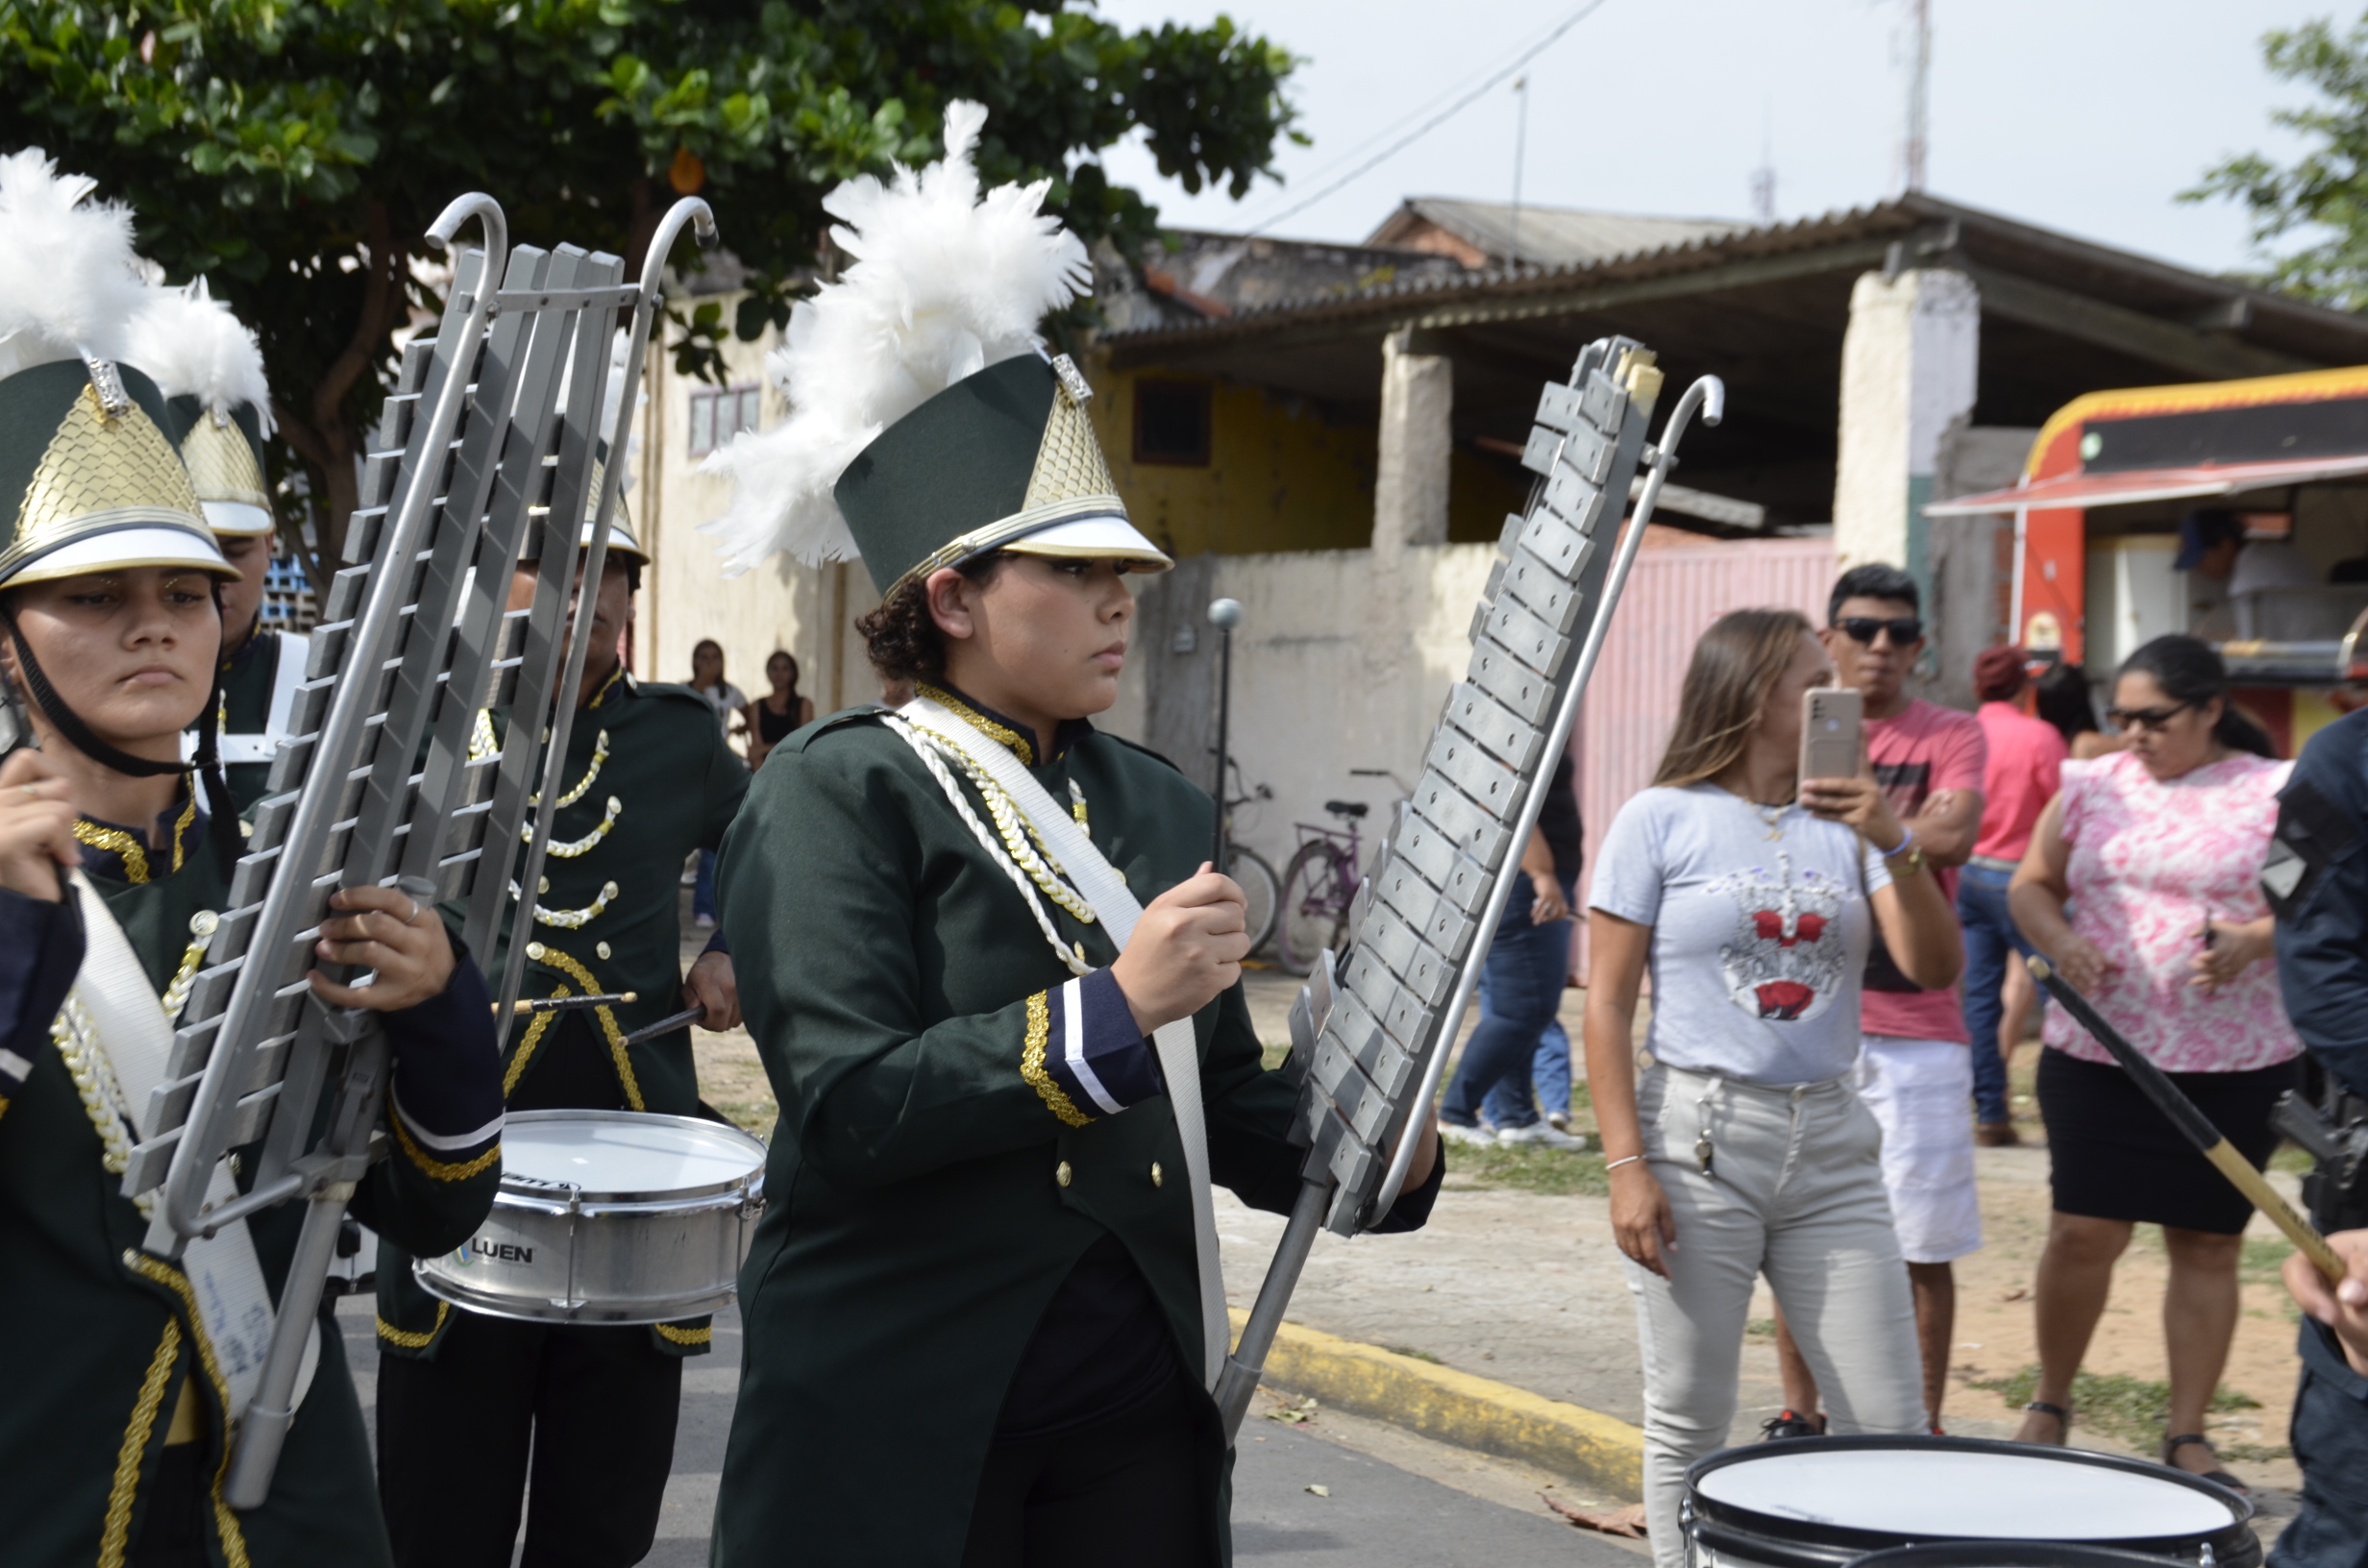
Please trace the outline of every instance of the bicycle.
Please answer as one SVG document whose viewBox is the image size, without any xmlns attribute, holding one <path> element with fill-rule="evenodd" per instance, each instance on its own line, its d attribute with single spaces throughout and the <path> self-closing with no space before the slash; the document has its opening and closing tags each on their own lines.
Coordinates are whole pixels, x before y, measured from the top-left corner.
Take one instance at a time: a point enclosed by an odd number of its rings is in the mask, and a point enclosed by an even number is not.
<svg viewBox="0 0 2368 1568">
<path fill-rule="evenodd" d="M 1274 936 L 1280 902 L 1281 883 L 1271 864 L 1254 850 L 1234 844 L 1231 837 L 1233 808 L 1272 799 L 1271 787 L 1262 783 L 1223 801 L 1226 812 L 1226 871 L 1243 890 L 1246 899 L 1246 929 L 1250 938 L 1249 954 L 1254 957 Z M 1235 789 L 1244 790 L 1238 760 L 1227 759 Z"/>
<path fill-rule="evenodd" d="M 1323 809 L 1344 824 L 1339 829 L 1304 822 L 1294 824 L 1301 840 L 1282 877 L 1281 918 L 1277 929 L 1277 955 L 1285 969 L 1299 976 L 1311 972 L 1320 952 L 1328 947 L 1337 953 L 1344 941 L 1346 919 L 1362 880 L 1363 848 L 1361 823 L 1370 811 L 1369 802 L 1327 799 Z M 1387 778 L 1409 796 L 1412 790 L 1387 769 L 1351 769 L 1351 776 Z"/>
</svg>

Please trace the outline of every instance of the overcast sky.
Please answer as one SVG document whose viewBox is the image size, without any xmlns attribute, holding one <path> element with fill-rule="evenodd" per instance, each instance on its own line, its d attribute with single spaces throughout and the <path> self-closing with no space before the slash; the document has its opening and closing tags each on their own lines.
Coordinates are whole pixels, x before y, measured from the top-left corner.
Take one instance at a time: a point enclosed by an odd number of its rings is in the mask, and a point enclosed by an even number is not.
<svg viewBox="0 0 2368 1568">
<path fill-rule="evenodd" d="M 2274 80 L 2260 64 L 2259 35 L 2320 14 L 2356 15 L 2361 0 L 1936 0 L 1928 190 L 1977 207 L 2215 272 L 2247 263 L 2246 224 L 2232 204 L 2179 205 L 2173 197 L 2225 155 L 2253 149 L 2289 159 L 2296 144 L 2268 123 L 2272 109 L 2305 102 L 2304 89 Z M 1765 152 L 1776 173 L 1776 214 L 1790 219 L 1879 201 L 1898 190 L 1905 95 L 1905 0 L 1607 0 L 1531 62 L 1524 202 L 1642 213 L 1750 217 L 1752 174 Z M 1413 111 L 1476 86 L 1574 12 L 1585 0 L 1100 0 L 1102 13 L 1126 26 L 1206 21 L 1223 11 L 1304 59 L 1291 91 L 1312 144 L 1281 155 L 1284 186 L 1263 182 L 1242 204 L 1164 182 L 1138 144 L 1112 150 L 1112 176 L 1146 191 L 1171 224 L 1342 240 L 1362 239 L 1408 194 L 1511 199 L 1517 100 L 1499 86 L 1399 154 L 1295 214 L 1284 211 L 1329 184 L 1426 116 Z"/>
</svg>

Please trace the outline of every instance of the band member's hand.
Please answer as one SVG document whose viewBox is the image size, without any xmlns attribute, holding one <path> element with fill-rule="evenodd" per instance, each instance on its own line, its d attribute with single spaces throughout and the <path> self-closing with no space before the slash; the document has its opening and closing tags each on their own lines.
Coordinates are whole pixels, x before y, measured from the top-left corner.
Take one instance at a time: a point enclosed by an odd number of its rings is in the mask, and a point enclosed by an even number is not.
<svg viewBox="0 0 2368 1568">
<path fill-rule="evenodd" d="M 1676 1237 L 1672 1212 L 1663 1188 L 1642 1160 L 1621 1165 L 1611 1172 L 1610 1210 L 1616 1243 L 1623 1254 L 1654 1273 L 1668 1277 L 1665 1252 L 1675 1247 Z"/>
<path fill-rule="evenodd" d="M 2243 970 L 2258 960 L 2272 956 L 2274 949 L 2274 935 L 2252 924 L 2211 919 L 2212 944 L 2192 957 L 2190 985 L 2209 992 L 2235 981 Z"/>
<path fill-rule="evenodd" d="M 1816 817 L 1851 826 L 1866 842 L 1881 851 L 1899 845 L 1908 835 L 1892 811 L 1881 787 L 1870 777 L 1803 779 L 1799 786 L 1799 803 Z"/>
<path fill-rule="evenodd" d="M 1237 884 L 1203 862 L 1196 874 L 1154 899 L 1145 910 L 1129 943 L 1111 968 L 1135 1019 L 1147 1037 L 1163 1024 L 1191 1016 L 1240 981 L 1242 960 L 1248 954 L 1245 895 Z"/>
<path fill-rule="evenodd" d="M 736 1028 L 742 1020 L 731 956 L 718 949 L 703 953 L 691 968 L 681 991 L 684 1004 L 700 1006 L 707 1010 L 699 1021 L 701 1027 L 714 1032 Z"/>
<path fill-rule="evenodd" d="M 421 905 L 401 890 L 372 886 L 341 890 L 331 898 L 332 910 L 344 912 L 324 918 L 314 952 L 324 961 L 362 967 L 376 972 L 370 985 L 356 987 L 334 984 L 316 968 L 308 975 L 316 995 L 331 1004 L 390 1013 L 413 1006 L 444 992 L 456 963 L 448 933 L 433 905 Z"/>
<path fill-rule="evenodd" d="M 2051 956 L 2059 972 L 2078 991 L 2092 993 L 2104 983 L 2110 971 L 2119 967 L 2092 943 L 2075 933 L 2067 933 Z"/>
<path fill-rule="evenodd" d="M 64 894 L 61 870 L 81 864 L 81 849 L 72 833 L 76 813 L 70 797 L 70 784 L 52 760 L 30 748 L 20 749 L 0 766 L 0 887 L 28 897 L 57 903 Z"/>
<path fill-rule="evenodd" d="M 2349 1268 L 2341 1285 L 2331 1286 L 2303 1252 L 2289 1254 L 2282 1270 L 2284 1282 L 2303 1312 L 2333 1329 L 2355 1371 L 2368 1373 L 2368 1229 L 2332 1233 L 2326 1239 Z"/>
<path fill-rule="evenodd" d="M 1571 912 L 1556 877 L 1532 875 L 1531 880 L 1534 896 L 1531 914 L 1532 923 L 1542 925 L 1569 919 Z"/>
</svg>

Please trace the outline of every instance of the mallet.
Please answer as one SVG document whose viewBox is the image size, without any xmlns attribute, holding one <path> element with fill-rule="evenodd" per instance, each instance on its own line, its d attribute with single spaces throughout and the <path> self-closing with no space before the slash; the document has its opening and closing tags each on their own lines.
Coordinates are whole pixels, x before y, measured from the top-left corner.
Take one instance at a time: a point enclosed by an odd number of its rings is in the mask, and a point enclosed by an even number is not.
<svg viewBox="0 0 2368 1568">
<path fill-rule="evenodd" d="M 2183 1135 L 2306 1256 L 2332 1284 L 2341 1282 L 2347 1267 L 2319 1232 L 2298 1213 L 2158 1066 L 2145 1057 L 2043 958 L 2034 954 L 2025 960 L 2030 972 L 2116 1061 L 2152 1102 L 2170 1119 Z"/>
<path fill-rule="evenodd" d="M 511 1008 L 514 1017 L 528 1017 L 538 1013 L 575 1010 L 599 1006 L 612 1006 L 629 1004 L 637 1000 L 637 992 L 627 992 L 614 993 L 593 993 L 516 1000 Z"/>
</svg>

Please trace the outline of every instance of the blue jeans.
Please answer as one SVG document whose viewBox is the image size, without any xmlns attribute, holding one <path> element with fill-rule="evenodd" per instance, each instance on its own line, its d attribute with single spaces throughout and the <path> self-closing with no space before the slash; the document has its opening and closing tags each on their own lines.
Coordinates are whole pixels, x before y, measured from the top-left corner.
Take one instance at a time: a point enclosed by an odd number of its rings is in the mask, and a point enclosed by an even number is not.
<svg viewBox="0 0 2368 1568">
<path fill-rule="evenodd" d="M 715 851 L 701 849 L 699 855 L 693 897 L 693 918 L 704 917 L 713 920 L 717 916 L 715 894 L 715 873 L 717 855 Z"/>
<path fill-rule="evenodd" d="M 1554 1022 L 1568 972 L 1570 932 L 1567 920 L 1539 926 L 1529 919 L 1529 903 L 1517 885 L 1484 961 L 1480 1021 L 1467 1044 L 1440 1113 L 1443 1120 L 1466 1126 L 1475 1125 L 1484 1103 L 1500 1085 L 1506 1087 L 1507 1115 L 1492 1118 L 1500 1128 L 1534 1125 L 1539 1114 L 1521 1094 L 1546 1027 Z M 1567 1048 L 1566 1043 L 1564 1103 L 1567 1104 Z M 1575 895 L 1572 884 L 1566 883 L 1566 898 Z"/>
<path fill-rule="evenodd" d="M 1966 954 L 1961 1005 L 1970 1041 L 1977 1120 L 1986 1124 L 2009 1120 L 2006 1070 L 1996 1038 L 2005 1013 L 2003 989 L 2010 954 L 2029 955 L 2035 951 L 2013 923 L 2008 910 L 2007 891 L 2012 872 L 1971 864 L 1961 869 L 1957 903 Z"/>
<path fill-rule="evenodd" d="M 1558 1018 L 1548 1024 L 1542 1035 L 1526 1079 L 1508 1075 L 1490 1090 L 1481 1109 L 1482 1120 L 1498 1127 L 1526 1125 L 1540 1110 L 1548 1115 L 1569 1108 L 1571 1089 L 1571 1057 L 1568 1038 Z"/>
</svg>

